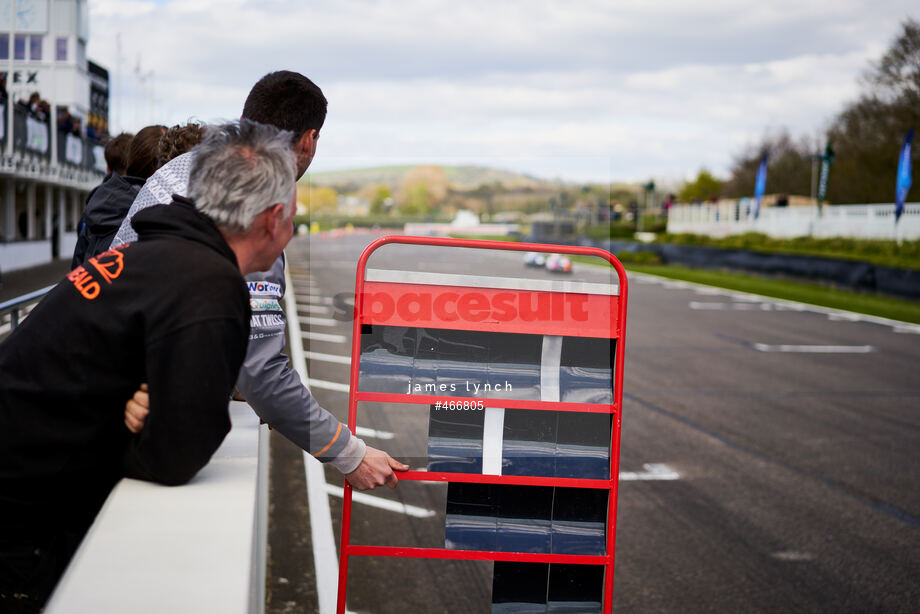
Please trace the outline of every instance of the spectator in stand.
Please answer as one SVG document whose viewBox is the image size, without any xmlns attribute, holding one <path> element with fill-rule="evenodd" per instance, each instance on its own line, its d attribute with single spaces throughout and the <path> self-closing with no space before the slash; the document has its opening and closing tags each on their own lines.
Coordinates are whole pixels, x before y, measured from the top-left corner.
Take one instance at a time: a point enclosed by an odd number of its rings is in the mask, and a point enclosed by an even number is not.
<svg viewBox="0 0 920 614">
<path fill-rule="evenodd" d="M 57 124 L 59 132 L 69 133 L 73 132 L 74 122 L 74 118 L 70 113 L 68 107 L 63 106 L 58 108 Z"/>
<path fill-rule="evenodd" d="M 35 115 L 39 114 L 41 107 L 40 109 L 41 98 L 39 92 L 33 92 L 30 96 L 28 100 L 28 106 L 30 111 Z"/>
<path fill-rule="evenodd" d="M 138 192 L 147 179 L 158 168 L 157 157 L 159 150 L 159 141 L 166 131 L 165 125 L 153 125 L 143 129 L 131 140 L 124 174 L 114 172 L 90 195 L 80 223 L 80 229 L 72 260 L 72 269 L 107 249 Z M 106 150 L 106 160 L 110 170 L 114 171 L 109 158 L 109 146 Z"/>
<path fill-rule="evenodd" d="M 15 105 L 19 111 L 29 114 L 32 112 L 32 100 L 38 98 L 38 92 L 31 94 L 28 100 L 24 99 L 19 99 L 15 101 Z"/>
</svg>

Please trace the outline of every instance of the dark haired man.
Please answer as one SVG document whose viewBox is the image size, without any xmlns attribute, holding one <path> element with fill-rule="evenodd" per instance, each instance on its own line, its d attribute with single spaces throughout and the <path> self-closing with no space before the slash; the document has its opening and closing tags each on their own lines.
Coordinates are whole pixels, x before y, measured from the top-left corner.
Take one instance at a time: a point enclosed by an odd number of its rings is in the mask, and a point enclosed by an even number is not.
<svg viewBox="0 0 920 614">
<path fill-rule="evenodd" d="M 289 367 L 287 357 L 283 352 L 286 328 L 285 316 L 280 304 L 285 288 L 283 254 L 267 272 L 247 275 L 253 303 L 264 317 L 254 317 L 246 358 L 237 383 L 238 389 L 261 418 L 298 446 L 325 462 L 330 462 L 341 471 L 352 486 L 361 491 L 386 484 L 394 488 L 398 480 L 392 469 L 405 470 L 409 468 L 381 451 L 366 445 L 317 402 L 294 370 Z M 327 101 L 320 88 L 305 76 L 291 71 L 278 71 L 266 75 L 253 86 L 244 105 L 243 118 L 274 126 L 291 132 L 294 136 L 291 145 L 297 161 L 297 177 L 302 176 L 314 158 L 318 137 L 326 116 Z M 175 158 L 157 171 L 143 186 L 112 244 L 112 248 L 137 239 L 130 222 L 136 212 L 152 205 L 170 201 L 173 194 L 186 195 L 190 166 L 195 156 L 195 150 Z M 147 395 L 139 391 L 127 406 L 126 423 L 134 432 L 142 428 Z"/>
</svg>

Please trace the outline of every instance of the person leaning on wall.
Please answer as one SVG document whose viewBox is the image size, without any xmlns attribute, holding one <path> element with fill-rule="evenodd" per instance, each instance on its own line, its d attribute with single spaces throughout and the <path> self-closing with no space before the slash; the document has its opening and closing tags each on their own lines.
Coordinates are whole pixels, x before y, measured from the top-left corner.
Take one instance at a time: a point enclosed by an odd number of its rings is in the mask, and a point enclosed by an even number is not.
<svg viewBox="0 0 920 614">
<path fill-rule="evenodd" d="M 189 198 L 177 197 L 170 206 L 150 207 L 136 216 L 134 224 L 142 240 L 103 253 L 70 272 L 32 311 L 0 346 L 0 611 L 39 612 L 112 488 L 124 475 L 175 486 L 187 482 L 207 463 L 230 429 L 228 401 L 246 352 L 251 312 L 243 275 L 271 266 L 293 234 L 296 161 L 290 149 L 291 134 L 246 120 L 210 128 L 190 171 Z M 133 436 L 123 424 L 124 402 L 144 381 L 150 385 L 150 409 L 142 432 Z"/>
</svg>

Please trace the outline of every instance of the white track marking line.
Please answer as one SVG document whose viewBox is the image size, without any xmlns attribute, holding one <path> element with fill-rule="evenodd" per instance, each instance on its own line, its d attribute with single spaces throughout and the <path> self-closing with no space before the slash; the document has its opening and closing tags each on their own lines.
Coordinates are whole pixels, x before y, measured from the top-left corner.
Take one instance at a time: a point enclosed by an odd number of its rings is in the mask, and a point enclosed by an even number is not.
<svg viewBox="0 0 920 614">
<path fill-rule="evenodd" d="M 307 359 L 332 363 L 350 365 L 352 359 L 348 356 L 337 355 L 310 351 L 305 351 L 304 353 Z"/>
<path fill-rule="evenodd" d="M 796 551 L 781 551 L 772 553 L 771 556 L 776 559 L 783 561 L 795 562 L 806 561 L 810 561 L 814 559 L 814 557 L 811 553 Z"/>
<path fill-rule="evenodd" d="M 320 614 L 332 614 L 336 611 L 338 576 L 339 571 L 338 558 L 332 526 L 331 513 L 322 464 L 311 455 L 304 450 L 304 459 L 315 571 L 318 600 L 318 610 Z M 296 302 L 289 293 L 284 298 L 291 338 L 291 361 L 295 369 L 303 381 L 309 380 L 303 353 L 300 328 L 296 315 Z M 290 288 L 291 282 L 289 272 L 287 273 L 287 283 Z"/>
<path fill-rule="evenodd" d="M 301 293 L 295 292 L 295 296 L 298 300 L 303 299 L 305 305 L 333 305 L 333 300 L 331 297 L 318 295 L 309 293 Z"/>
<path fill-rule="evenodd" d="M 298 316 L 298 320 L 302 325 L 313 326 L 335 327 L 340 323 L 336 320 L 331 318 L 325 318 L 309 316 Z"/>
<path fill-rule="evenodd" d="M 758 343 L 754 343 L 753 348 L 758 351 L 764 352 L 805 353 L 868 353 L 873 352 L 877 349 L 871 345 L 857 345 L 853 346 L 843 345 L 795 345 L 785 344 L 773 345 Z"/>
<path fill-rule="evenodd" d="M 735 301 L 742 302 L 759 302 L 763 301 L 765 297 L 758 296 L 754 295 L 734 295 L 728 298 L 730 298 Z"/>
<path fill-rule="evenodd" d="M 690 301 L 688 305 L 690 309 L 697 310 L 710 310 L 755 311 L 773 311 L 775 306 L 770 303 L 764 302 L 734 302 L 730 303 L 718 302 L 712 302 Z"/>
<path fill-rule="evenodd" d="M 311 330 L 306 332 L 301 332 L 299 336 L 304 339 L 337 343 L 345 343 L 348 339 L 343 335 L 312 332 Z M 289 318 L 288 321 L 295 320 L 297 318 Z M 299 329 L 299 322 L 298 324 L 298 331 Z"/>
<path fill-rule="evenodd" d="M 389 440 L 394 438 L 395 434 L 391 432 L 372 429 L 367 427 L 358 426 L 356 430 L 356 434 L 361 437 L 368 437 L 383 440 Z"/>
<path fill-rule="evenodd" d="M 849 313 L 837 314 L 833 313 L 828 315 L 828 319 L 831 321 L 848 321 L 853 322 L 862 320 L 859 314 L 853 314 Z"/>
<path fill-rule="evenodd" d="M 893 328 L 893 333 L 920 334 L 920 326 L 914 325 L 905 325 Z"/>
<path fill-rule="evenodd" d="M 298 305 L 298 314 L 304 312 L 309 315 L 324 316 L 330 316 L 333 312 L 332 308 L 326 306 L 312 305 Z"/>
<path fill-rule="evenodd" d="M 322 389 L 348 393 L 350 389 L 349 385 L 330 381 L 312 378 L 307 379 L 310 388 Z"/>
<path fill-rule="evenodd" d="M 331 305 L 332 303 L 331 298 L 327 301 L 323 298 L 328 298 L 319 294 L 303 293 L 295 293 L 295 297 L 298 302 L 309 305 Z"/>
<path fill-rule="evenodd" d="M 428 518 L 435 515 L 435 511 L 399 502 L 381 498 L 367 493 L 353 491 L 352 496 L 353 502 L 363 504 L 385 510 L 404 514 L 418 518 Z M 327 484 L 326 491 L 329 495 L 340 497 L 344 497 L 344 488 Z"/>
<path fill-rule="evenodd" d="M 643 465 L 644 472 L 621 472 L 619 475 L 619 481 L 671 481 L 680 479 L 680 475 L 665 464 L 648 463 Z"/>
<path fill-rule="evenodd" d="M 773 311 L 774 309 L 773 305 L 769 303 L 739 302 L 737 303 L 730 303 L 731 309 L 735 311 Z"/>
</svg>

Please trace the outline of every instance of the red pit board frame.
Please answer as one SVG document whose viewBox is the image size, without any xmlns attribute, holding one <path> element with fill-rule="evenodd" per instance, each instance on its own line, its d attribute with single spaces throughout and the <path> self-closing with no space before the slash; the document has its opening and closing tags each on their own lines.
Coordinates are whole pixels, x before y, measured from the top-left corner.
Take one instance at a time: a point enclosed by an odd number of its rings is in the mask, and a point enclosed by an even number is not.
<svg viewBox="0 0 920 614">
<path fill-rule="evenodd" d="M 627 296 L 628 285 L 625 269 L 611 253 L 598 248 L 435 237 L 388 235 L 375 240 L 364 250 L 357 264 L 349 402 L 348 428 L 355 434 L 357 425 L 357 405 L 359 401 L 425 404 L 469 400 L 464 397 L 362 392 L 358 391 L 361 350 L 361 325 L 376 323 L 373 314 L 364 310 L 369 283 L 372 288 L 398 285 L 393 282 L 365 282 L 366 262 L 378 248 L 388 244 L 399 244 L 550 253 L 599 257 L 610 263 L 618 275 L 618 294 L 607 297 L 610 302 L 610 323 L 603 327 L 615 341 L 613 404 L 482 399 L 485 407 L 507 407 L 511 402 L 515 408 L 606 413 L 612 413 L 609 480 L 526 476 L 513 476 L 414 471 L 398 472 L 398 478 L 402 480 L 593 488 L 609 490 L 606 555 L 569 555 L 545 553 L 529 553 L 357 545 L 350 543 L 352 487 L 346 480 L 344 489 L 338 591 L 337 614 L 345 614 L 348 560 L 351 555 L 572 564 L 604 565 L 603 612 L 609 614 L 612 610 L 622 397 Z M 500 330 L 486 323 L 453 326 L 462 330 Z M 530 326 L 517 332 L 537 332 L 536 327 Z M 541 328 L 541 334 L 554 334 Z M 583 332 L 578 336 L 593 336 Z M 509 330 L 504 322 L 502 330 Z M 411 282 L 399 286 L 412 286 Z M 571 324 L 567 328 L 572 335 Z"/>
</svg>

